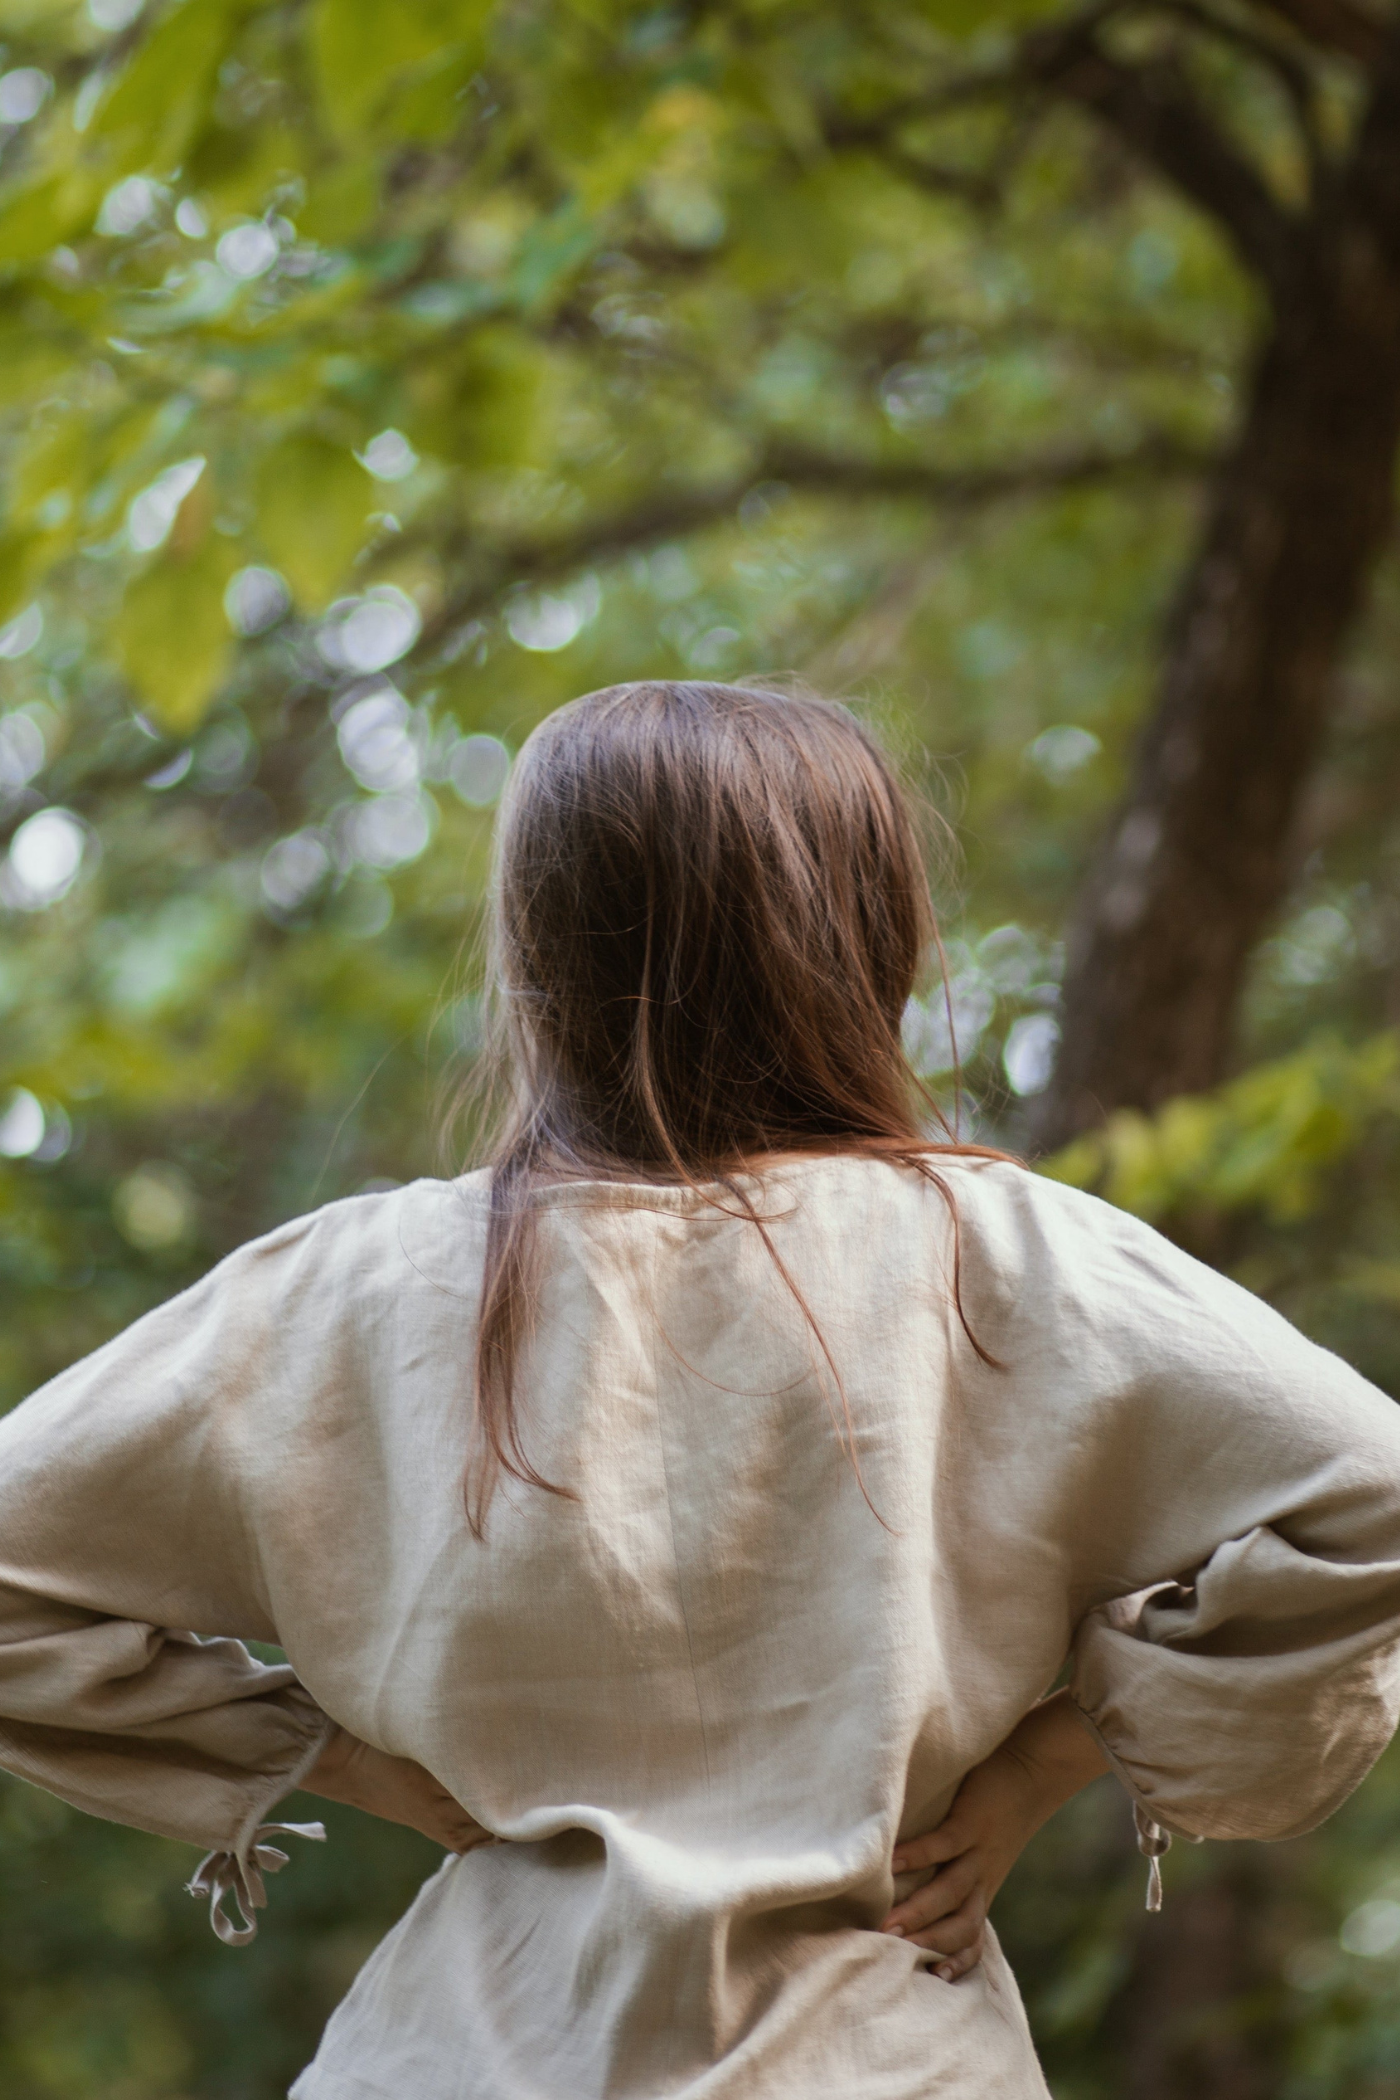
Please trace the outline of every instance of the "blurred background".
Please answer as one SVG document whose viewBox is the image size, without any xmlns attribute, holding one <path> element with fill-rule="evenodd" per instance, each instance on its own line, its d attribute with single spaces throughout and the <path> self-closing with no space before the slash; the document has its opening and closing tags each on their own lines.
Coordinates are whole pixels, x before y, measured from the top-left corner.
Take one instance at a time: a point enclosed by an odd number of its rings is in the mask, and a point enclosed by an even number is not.
<svg viewBox="0 0 1400 2100">
<path fill-rule="evenodd" d="M 521 738 L 564 698 L 612 680 L 793 671 L 858 702 L 944 813 L 960 845 L 938 874 L 950 987 L 910 1006 L 909 1048 L 963 1128 L 1147 1216 L 1396 1392 L 1400 1373 L 1400 589 L 1390 518 L 1400 411 L 1400 32 L 1381 1 L 736 0 L 653 6 L 595 0 L 0 0 L 0 1407 L 8 1405 L 252 1235 L 323 1201 L 454 1165 L 435 1144 L 435 1103 L 479 1043 L 475 949 L 494 806 Z M 1393 2100 L 1400 2092 L 1400 1762 L 1393 1754 L 1337 1819 L 1305 1841 L 1172 1854 L 1163 1915 L 1147 1918 L 1123 1799 L 1097 1786 L 1037 1840 L 997 1907 L 1058 2100 Z M 10 2100 L 276 2100 L 363 1957 L 435 1861 L 431 1846 L 349 1812 L 277 1882 L 258 1943 L 230 1953 L 181 1891 L 192 1857 L 0 1780 L 0 2088 Z"/>
</svg>

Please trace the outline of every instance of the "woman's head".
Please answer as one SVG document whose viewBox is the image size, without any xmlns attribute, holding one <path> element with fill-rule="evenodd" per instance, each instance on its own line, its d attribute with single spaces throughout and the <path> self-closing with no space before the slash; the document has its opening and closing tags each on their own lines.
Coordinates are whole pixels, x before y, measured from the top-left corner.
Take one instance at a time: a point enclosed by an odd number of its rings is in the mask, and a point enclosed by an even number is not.
<svg viewBox="0 0 1400 2100">
<path fill-rule="evenodd" d="M 530 1186 L 537 1176 L 617 1173 L 710 1182 L 712 1202 L 753 1223 L 801 1307 L 845 1406 L 844 1387 L 811 1310 L 781 1261 L 761 1211 L 738 1176 L 775 1152 L 858 1150 L 913 1168 L 939 1184 L 930 1154 L 967 1148 L 929 1135 L 938 1114 L 903 1058 L 900 1021 L 935 929 L 921 850 L 909 805 L 885 755 L 848 710 L 814 696 L 716 684 L 651 682 L 593 692 L 554 713 L 525 743 L 501 814 L 494 905 L 494 982 L 506 1024 L 496 1063 L 505 1065 L 511 1103 L 491 1153 L 491 1205 L 475 1364 L 475 1441 L 467 1477 L 468 1518 L 479 1536 L 498 1472 L 558 1493 L 525 1454 L 514 1396 L 515 1367 L 533 1306 L 535 1245 Z"/>
<path fill-rule="evenodd" d="M 888 760 L 847 709 L 814 697 L 724 685 L 657 682 L 603 689 L 558 710 L 526 742 L 502 814 L 496 894 L 495 958 L 521 1091 L 517 1129 L 561 1164 L 615 1162 L 687 1176 L 732 1166 L 763 1152 L 919 1134 L 899 1025 L 933 930 L 927 883 L 914 821 Z"/>
</svg>

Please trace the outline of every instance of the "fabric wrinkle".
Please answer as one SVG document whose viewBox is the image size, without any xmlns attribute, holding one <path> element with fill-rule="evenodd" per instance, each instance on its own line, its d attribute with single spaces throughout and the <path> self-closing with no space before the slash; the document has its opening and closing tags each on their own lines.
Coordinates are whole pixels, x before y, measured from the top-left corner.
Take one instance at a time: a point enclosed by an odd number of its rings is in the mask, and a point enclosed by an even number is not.
<svg viewBox="0 0 1400 2100">
<path fill-rule="evenodd" d="M 880 1933 L 893 1839 L 935 1826 L 966 1773 L 994 1750 L 1070 1659 L 1070 1698 L 1127 1791 L 1155 1902 L 1169 1838 L 1285 1836 L 1330 1814 L 1383 1747 L 1400 1712 L 1400 1409 L 1258 1302 L 1123 1213 L 1009 1163 L 938 1165 L 957 1202 L 968 1317 L 1000 1368 L 978 1360 L 949 1302 L 950 1218 L 939 1190 L 888 1163 L 836 1155 L 787 1161 L 751 1190 L 842 1371 L 853 1425 L 849 1451 L 802 1315 L 753 1226 L 708 1208 L 705 1189 L 603 1182 L 536 1189 L 543 1271 L 525 1366 L 530 1455 L 575 1501 L 503 1481 L 479 1543 L 469 1536 L 460 1492 L 470 1422 L 461 1378 L 489 1211 L 484 1174 L 345 1200 L 252 1243 L 0 1421 L 0 1764 L 85 1810 L 190 1843 L 221 1937 L 242 1943 L 288 1854 L 274 1808 L 308 1771 L 333 1724 L 419 1762 L 501 1842 L 447 1859 L 363 1968 L 293 2090 L 303 2100 L 928 2100 L 1049 2100 L 1014 1979 L 992 1934 L 982 1965 L 950 1987 L 929 1976 L 927 1952 Z M 246 1640 L 274 1640 L 305 1669 L 256 1662 Z"/>
</svg>

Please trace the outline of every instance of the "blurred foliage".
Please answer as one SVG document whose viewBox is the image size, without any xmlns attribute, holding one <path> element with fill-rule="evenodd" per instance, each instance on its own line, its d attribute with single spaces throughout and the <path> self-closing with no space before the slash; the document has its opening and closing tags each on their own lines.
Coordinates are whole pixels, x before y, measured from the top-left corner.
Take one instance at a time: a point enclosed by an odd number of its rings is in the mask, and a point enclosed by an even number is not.
<svg viewBox="0 0 1400 2100">
<path fill-rule="evenodd" d="M 1091 1188 L 1107 1200 L 1154 1223 L 1192 1212 L 1209 1215 L 1256 1209 L 1271 1224 L 1297 1223 L 1315 1213 L 1326 1169 L 1352 1153 L 1373 1121 L 1400 1112 L 1400 1046 L 1389 1032 L 1352 1049 L 1336 1041 L 1323 1041 L 1284 1059 L 1258 1065 L 1211 1096 L 1178 1098 L 1153 1117 L 1123 1110 L 1043 1164 L 1042 1171 L 1074 1186 Z"/>
<path fill-rule="evenodd" d="M 207 1911 L 182 1893 L 194 1859 L 185 1847 L 93 1820 L 31 1787 L 8 1781 L 0 1795 L 4 1983 L 0 2030 L 0 2090 L 14 2099 L 243 2100 L 281 2094 L 313 2052 L 322 2025 L 377 1940 L 399 1915 L 442 1856 L 425 1838 L 319 1801 L 300 1805 L 325 1822 L 330 1837 L 309 1874 L 286 1868 L 275 1886 L 276 1921 L 235 1963 L 209 1960 Z M 296 1867 L 307 1867 L 313 1847 L 300 1847 Z"/>
<path fill-rule="evenodd" d="M 1041 1166 L 1054 1177 L 1091 1190 L 1165 1229 L 1180 1243 L 1266 1297 L 1318 1339 L 1337 1349 L 1393 1393 L 1400 1387 L 1400 1038 L 1388 1030 L 1350 1045 L 1328 1033 L 1287 1056 L 1255 1065 L 1208 1097 L 1177 1099 L 1151 1118 L 1124 1111 Z"/>
<path fill-rule="evenodd" d="M 477 940 L 493 803 L 519 739 L 560 700 L 616 678 L 796 671 L 856 696 L 960 834 L 963 861 L 942 875 L 953 1028 L 936 993 L 910 1007 L 910 1049 L 941 1087 L 961 1053 L 963 1127 L 1011 1145 L 1055 1047 L 1062 916 L 1139 727 L 1160 618 L 1193 526 L 1200 463 L 1227 434 L 1254 327 L 1253 299 L 1211 231 L 1082 119 L 1042 99 L 948 96 L 934 117 L 881 114 L 1003 60 L 1012 31 L 1065 11 L 1052 0 L 709 7 L 355 0 L 0 0 L 0 1407 L 200 1273 L 231 1245 L 317 1202 L 434 1168 L 433 1102 L 476 1043 Z M 1255 961 L 1237 1079 L 1214 1098 L 1115 1123 L 1051 1167 L 1154 1218 L 1400 1392 L 1395 1047 L 1400 1011 L 1400 589 L 1386 572 L 1312 796 L 1289 915 Z M 7 1782 L 0 1791 L 0 2089 L 15 2100 L 271 2100 L 310 2051 L 327 2009 L 431 1859 L 430 1848 L 348 1813 L 280 1878 L 257 1946 L 230 1954 L 178 1889 L 190 1860 Z M 1253 1967 L 1209 2012 L 1253 2039 L 1286 2100 L 1394 2096 L 1400 1858 L 1393 1763 L 1318 1838 L 1171 1860 L 1168 1913 L 1144 1922 L 1120 1804 L 1100 1788 L 1043 1836 L 1005 1898 L 1007 1926 L 1060 2100 L 1131 2093 L 1156 1936 L 1231 1902 Z M 1166 9 L 1134 34 L 1171 36 L 1233 132 L 1287 185 L 1291 131 L 1246 38 L 1222 48 Z M 1347 80 L 1325 75 L 1319 121 L 1350 122 Z"/>
<path fill-rule="evenodd" d="M 1136 2093 L 1216 2092 L 1269 2095 L 1271 2100 L 1391 2100 L 1400 2087 L 1400 1746 L 1392 1746 L 1364 1786 L 1320 1832 L 1282 1844 L 1176 1847 L 1164 1864 L 1164 1911 L 1155 1917 L 1142 1911 L 1143 1879 L 1120 1794 L 1112 1781 L 1097 1782 L 1048 1825 L 1020 1862 L 997 1908 L 997 1926 L 1020 1981 L 1055 2100 L 1128 2100 Z"/>
</svg>

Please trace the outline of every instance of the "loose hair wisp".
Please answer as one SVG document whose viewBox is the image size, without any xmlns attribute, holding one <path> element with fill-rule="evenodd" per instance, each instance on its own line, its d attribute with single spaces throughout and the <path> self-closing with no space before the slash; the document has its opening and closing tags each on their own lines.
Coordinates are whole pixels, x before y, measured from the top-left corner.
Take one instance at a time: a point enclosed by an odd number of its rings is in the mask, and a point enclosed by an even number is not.
<svg viewBox="0 0 1400 2100">
<path fill-rule="evenodd" d="M 474 1374 L 474 1430 L 464 1489 L 470 1526 L 479 1538 L 499 1474 L 563 1495 L 526 1454 L 514 1381 L 537 1286 L 531 1189 L 543 1181 L 624 1176 L 684 1183 L 755 1226 L 801 1309 L 841 1398 L 847 1452 L 860 1479 L 841 1374 L 741 1177 L 777 1153 L 846 1151 L 887 1159 L 937 1183 L 954 1219 L 953 1296 L 973 1349 L 990 1362 L 963 1316 L 957 1276 L 957 1208 L 934 1163 L 940 1155 L 1001 1156 L 957 1142 L 908 1065 L 901 1042 L 902 1015 L 936 931 L 916 822 L 888 758 L 848 709 L 812 695 L 706 683 L 656 682 L 601 689 L 557 710 L 526 741 L 509 782 L 498 830 L 491 936 L 495 1039 L 487 1058 L 505 1097 L 490 1155 L 490 1210 Z"/>
</svg>

